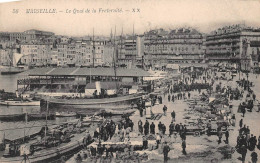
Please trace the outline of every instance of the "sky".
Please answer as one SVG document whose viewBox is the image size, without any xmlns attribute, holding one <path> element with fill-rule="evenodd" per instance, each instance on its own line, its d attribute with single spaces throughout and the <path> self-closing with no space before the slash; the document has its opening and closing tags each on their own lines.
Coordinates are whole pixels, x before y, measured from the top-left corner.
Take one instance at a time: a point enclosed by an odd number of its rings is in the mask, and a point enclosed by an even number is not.
<svg viewBox="0 0 260 163">
<path fill-rule="evenodd" d="M 152 29 L 164 28 L 168 30 L 183 27 L 193 27 L 204 33 L 208 33 L 218 28 L 226 25 L 239 24 L 244 23 L 249 26 L 260 27 L 260 0 L 72 0 L 23 0 L 18 2 L 0 3 L 0 31 L 11 32 L 22 32 L 31 29 L 36 29 L 54 32 L 58 35 L 81 36 L 92 35 L 94 30 L 95 35 L 109 35 L 113 31 L 116 35 L 125 34 L 132 34 L 134 29 L 134 34 L 141 34 Z M 29 9 L 40 9 L 55 10 L 55 13 L 25 13 Z M 123 12 L 111 13 L 103 13 L 107 9 L 117 9 Z M 83 10 L 84 13 L 75 13 L 76 10 L 79 11 Z"/>
</svg>

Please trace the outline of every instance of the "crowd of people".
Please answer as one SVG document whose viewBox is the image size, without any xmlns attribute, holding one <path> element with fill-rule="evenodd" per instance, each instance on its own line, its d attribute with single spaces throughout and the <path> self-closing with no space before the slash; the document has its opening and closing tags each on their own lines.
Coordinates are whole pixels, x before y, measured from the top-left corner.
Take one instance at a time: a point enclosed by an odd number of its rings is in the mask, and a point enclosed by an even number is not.
<svg viewBox="0 0 260 163">
<path fill-rule="evenodd" d="M 221 78 L 215 78 L 216 74 L 212 69 L 210 74 L 205 70 L 201 74 L 194 78 L 184 76 L 182 80 L 177 83 L 173 83 L 167 84 L 167 91 L 163 94 L 167 101 L 168 98 L 168 103 L 174 104 L 177 100 L 188 100 L 192 98 L 191 93 L 195 90 L 203 97 L 207 100 L 213 91 L 218 93 L 224 100 L 220 103 L 228 106 L 231 111 L 233 106 L 230 104 L 235 100 L 240 100 L 243 101 L 239 105 L 237 112 L 242 114 L 239 124 L 239 134 L 237 138 L 237 144 L 235 148 L 238 153 L 241 154 L 241 161 L 245 162 L 248 151 L 252 152 L 250 154 L 252 163 L 256 163 L 258 159 L 258 155 L 256 150 L 260 150 L 260 135 L 258 138 L 251 132 L 249 127 L 243 122 L 247 112 L 252 112 L 255 105 L 256 95 L 252 89 L 253 83 L 243 79 L 239 81 L 237 87 L 225 85 Z M 156 95 L 147 100 L 141 100 L 136 103 L 137 108 L 139 111 L 140 117 L 146 116 L 146 104 L 149 100 L 151 107 L 157 104 L 162 104 L 161 106 L 163 115 L 166 116 L 170 113 L 171 121 L 169 125 L 163 121 L 159 121 L 158 125 L 154 120 L 144 120 L 141 117 L 137 122 L 138 133 L 142 138 L 142 149 L 144 150 L 148 149 L 148 141 L 151 136 L 156 140 L 156 148 L 161 149 L 164 157 L 164 161 L 168 162 L 168 154 L 171 150 L 169 142 L 163 140 L 165 136 L 176 139 L 179 135 L 181 142 L 182 153 L 185 155 L 187 154 L 186 150 L 187 128 L 185 124 L 176 122 L 176 118 L 178 112 L 175 112 L 174 109 L 167 107 L 167 103 L 163 103 L 163 99 L 161 95 Z M 94 138 L 106 141 L 116 135 L 120 137 L 119 141 L 128 143 L 130 140 L 129 134 L 134 131 L 134 123 L 129 116 L 124 116 L 119 122 L 115 123 L 113 120 L 107 121 L 100 126 L 94 133 Z M 236 117 L 234 112 L 217 112 L 217 108 L 211 107 L 213 113 L 215 108 L 215 112 L 217 121 L 219 117 L 228 124 L 225 127 L 231 126 L 236 127 Z M 218 126 L 216 131 L 217 141 L 218 145 L 222 143 L 222 138 L 225 137 L 224 140 L 225 144 L 230 144 L 230 129 L 223 130 L 223 126 Z M 115 152 L 110 146 L 102 146 L 100 141 L 96 149 L 90 148 L 90 154 L 94 156 L 106 153 L 107 156 Z M 206 125 L 207 130 L 207 135 L 210 136 L 212 127 L 210 121 Z M 212 89 L 214 84 L 216 85 L 216 90 Z M 133 109 L 135 104 L 131 103 L 131 108 Z M 203 92 L 206 92 L 206 96 Z M 245 99 L 245 101 L 241 100 Z"/>
</svg>

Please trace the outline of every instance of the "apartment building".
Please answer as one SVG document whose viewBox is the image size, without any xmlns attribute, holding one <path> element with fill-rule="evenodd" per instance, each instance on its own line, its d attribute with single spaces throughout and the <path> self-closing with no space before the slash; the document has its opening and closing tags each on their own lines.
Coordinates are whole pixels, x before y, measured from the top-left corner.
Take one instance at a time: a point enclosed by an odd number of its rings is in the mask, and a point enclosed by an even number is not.
<svg viewBox="0 0 260 163">
<path fill-rule="evenodd" d="M 169 32 L 162 29 L 156 30 L 152 30 L 144 34 L 144 44 L 145 64 L 150 67 L 165 68 L 167 64 L 178 63 L 176 64 L 187 63 L 199 63 L 203 61 L 204 56 L 205 52 L 205 48 L 203 42 L 203 35 L 195 29 L 189 28 L 182 28 L 178 29 L 174 29 Z"/>
<path fill-rule="evenodd" d="M 21 44 L 21 52 L 24 56 L 21 59 L 21 63 L 27 65 L 35 65 L 37 66 L 46 65 L 50 63 L 51 63 L 51 52 L 53 49 L 53 44 L 43 43 L 31 44 L 33 43 L 23 43 L 25 44 Z"/>
<path fill-rule="evenodd" d="M 239 67 L 240 65 L 242 70 L 249 70 L 254 65 L 252 61 L 252 56 L 256 55 L 258 49 L 259 51 L 260 37 L 260 29 L 257 29 L 243 25 L 238 24 L 238 25 L 227 26 L 218 29 L 210 33 L 206 38 L 206 58 L 207 62 L 218 62 L 237 63 Z"/>
</svg>

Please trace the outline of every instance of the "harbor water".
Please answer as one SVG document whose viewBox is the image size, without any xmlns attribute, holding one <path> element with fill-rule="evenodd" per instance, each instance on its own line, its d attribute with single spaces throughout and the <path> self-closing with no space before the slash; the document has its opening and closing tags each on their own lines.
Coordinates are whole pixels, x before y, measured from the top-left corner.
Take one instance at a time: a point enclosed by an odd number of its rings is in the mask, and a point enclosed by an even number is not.
<svg viewBox="0 0 260 163">
<path fill-rule="evenodd" d="M 43 119 L 40 120 L 26 121 L 25 120 L 7 121 L 0 120 L 0 141 L 1 141 L 5 138 L 15 139 L 21 137 L 28 136 L 37 132 L 44 126 L 46 125 L 46 121 Z M 46 104 L 44 104 L 40 106 L 8 106 L 0 105 L 0 115 L 5 116 L 5 115 L 22 114 L 28 113 L 29 114 L 35 114 L 46 113 Z M 4 89 L 7 92 L 15 92 L 17 88 L 16 86 L 17 80 L 18 79 L 25 77 L 24 75 L 15 74 L 13 75 L 0 75 L 0 90 Z M 76 118 L 77 117 L 57 117 L 53 120 L 49 120 L 47 121 L 48 125 L 58 125 L 64 122 L 70 121 Z M 65 108 L 50 107 L 49 112 L 54 114 L 57 111 L 73 111 L 77 112 L 80 110 L 73 108 Z M 88 109 L 83 110 L 85 111 L 81 111 L 81 113 L 83 112 L 87 115 L 92 114 L 97 110 Z M 0 152 L 0 158 L 2 153 L 3 152 Z"/>
<path fill-rule="evenodd" d="M 11 75 L 1 75 L 0 73 L 0 90 L 3 89 L 7 92 L 15 92 L 15 91 L 17 88 L 17 79 L 21 77 L 17 74 Z"/>
</svg>

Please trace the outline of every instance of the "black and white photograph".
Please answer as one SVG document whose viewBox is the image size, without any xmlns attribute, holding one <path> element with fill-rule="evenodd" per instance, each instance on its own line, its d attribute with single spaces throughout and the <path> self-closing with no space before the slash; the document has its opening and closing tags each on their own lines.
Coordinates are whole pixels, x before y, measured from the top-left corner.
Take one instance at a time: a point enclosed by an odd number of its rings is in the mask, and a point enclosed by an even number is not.
<svg viewBox="0 0 260 163">
<path fill-rule="evenodd" d="M 260 0 L 0 0 L 0 163 L 255 163 L 260 162 L 260 17 Z"/>
</svg>

